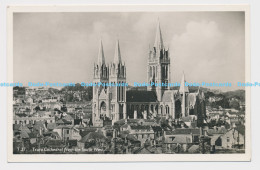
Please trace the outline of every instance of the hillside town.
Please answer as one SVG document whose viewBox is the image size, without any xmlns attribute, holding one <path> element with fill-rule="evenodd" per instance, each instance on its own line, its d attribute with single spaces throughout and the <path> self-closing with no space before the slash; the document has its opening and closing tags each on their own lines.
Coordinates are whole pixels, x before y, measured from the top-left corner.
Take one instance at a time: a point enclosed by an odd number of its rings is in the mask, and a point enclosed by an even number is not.
<svg viewBox="0 0 260 170">
<path fill-rule="evenodd" d="M 86 88 L 84 91 L 67 91 L 45 88 L 14 87 L 13 122 L 13 153 L 18 154 L 26 153 L 31 154 L 50 153 L 71 154 L 75 153 L 82 154 L 87 154 L 94 153 L 101 154 L 105 153 L 121 154 L 125 153 L 130 154 L 189 153 L 243 153 L 245 148 L 245 109 L 244 102 L 240 100 L 238 96 L 229 99 L 228 103 L 237 102 L 238 108 L 223 108 L 212 103 L 223 100 L 219 97 L 210 97 L 206 98 L 207 102 L 206 111 L 206 119 L 201 127 L 197 126 L 196 116 L 192 115 L 173 120 L 167 119 L 165 115 L 157 115 L 156 117 L 132 118 L 119 120 L 113 123 L 111 121 L 104 119 L 102 127 L 97 127 L 93 126 L 92 117 L 92 102 L 81 97 L 84 94 L 88 96 Z M 72 95 L 72 100 L 68 96 Z"/>
<path fill-rule="evenodd" d="M 47 153 L 60 154 L 216 154 L 245 153 L 245 91 L 241 90 L 225 92 L 217 92 L 204 88 L 192 88 L 185 86 L 186 79 L 183 71 L 180 87 L 172 89 L 167 86 L 149 86 L 145 88 L 135 88 L 122 86 L 108 87 L 104 86 L 84 87 L 77 83 L 75 87 L 65 87 L 61 89 L 42 87 L 13 87 L 13 154 L 43 154 Z M 169 48 L 164 44 L 159 21 L 158 20 L 154 45 L 150 48 L 147 63 L 147 83 L 155 82 L 159 84 L 166 84 L 170 82 L 171 73 L 170 66 Z M 106 63 L 106 59 L 102 41 L 100 43 L 96 62 L 93 69 L 93 83 L 126 83 L 126 65 L 123 61 L 119 40 L 116 40 L 114 60 Z"/>
</svg>

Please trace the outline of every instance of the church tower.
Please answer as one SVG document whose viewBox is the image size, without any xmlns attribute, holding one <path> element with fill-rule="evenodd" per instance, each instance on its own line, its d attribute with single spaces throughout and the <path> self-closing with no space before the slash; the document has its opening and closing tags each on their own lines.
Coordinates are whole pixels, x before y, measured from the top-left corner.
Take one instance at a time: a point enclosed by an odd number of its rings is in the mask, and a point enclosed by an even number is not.
<svg viewBox="0 0 260 170">
<path fill-rule="evenodd" d="M 159 20 L 158 20 L 156 33 L 155 40 L 153 47 L 149 49 L 149 53 L 147 69 L 148 84 L 153 82 L 162 85 L 162 83 L 167 84 L 170 82 L 170 73 L 171 75 L 170 68 L 170 64 L 169 49 L 166 49 L 163 42 L 163 39 L 161 31 L 160 24 Z M 169 89 L 168 85 L 166 86 L 148 86 L 147 90 L 150 91 L 154 91 L 156 92 L 158 101 L 161 101 L 164 91 Z"/>
<path fill-rule="evenodd" d="M 111 107 L 112 123 L 121 119 L 126 119 L 126 88 L 124 84 L 126 83 L 126 70 L 125 63 L 122 62 L 121 55 L 119 40 L 117 40 L 115 50 L 114 59 L 110 66 L 109 77 L 110 84 L 111 83 L 117 84 L 117 86 L 112 86 L 110 89 L 111 103 Z"/>
<path fill-rule="evenodd" d="M 104 86 L 93 86 L 93 106 L 92 111 L 93 109 L 92 121 L 94 126 L 101 126 L 103 125 L 103 121 L 102 121 L 104 118 L 109 116 L 109 113 L 107 107 L 107 100 L 108 88 Z M 97 83 L 108 83 L 109 81 L 109 68 L 105 63 L 105 59 L 102 41 L 101 39 L 100 43 L 98 55 L 98 59 L 97 63 L 94 63 L 94 66 L 93 83 L 99 84 Z"/>
<path fill-rule="evenodd" d="M 187 85 L 186 87 L 185 85 L 186 81 L 185 79 L 185 75 L 183 71 L 183 74 L 179 90 L 179 92 L 182 97 L 181 108 L 182 106 L 181 112 L 182 110 L 181 114 L 182 112 L 182 117 L 185 117 L 189 115 L 188 99 L 189 90 Z"/>
</svg>

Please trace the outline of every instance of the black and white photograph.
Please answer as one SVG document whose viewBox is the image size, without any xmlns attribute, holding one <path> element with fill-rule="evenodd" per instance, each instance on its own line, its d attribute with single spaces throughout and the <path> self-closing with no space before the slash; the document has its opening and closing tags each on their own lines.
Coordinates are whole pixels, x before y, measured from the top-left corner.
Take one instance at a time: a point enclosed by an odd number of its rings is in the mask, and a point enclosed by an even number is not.
<svg viewBox="0 0 260 170">
<path fill-rule="evenodd" d="M 8 137 L 9 149 L 8 154 L 12 161 L 24 161 L 30 157 L 38 161 L 43 161 L 37 158 L 57 156 L 58 161 L 64 161 L 71 157 L 77 159 L 71 161 L 115 161 L 136 160 L 153 161 L 165 159 L 167 161 L 199 161 L 201 156 L 206 160 L 250 161 L 250 101 L 249 86 L 257 86 L 248 82 L 249 78 L 248 33 L 248 8 L 241 5 L 238 9 L 234 6 L 220 10 L 211 6 L 206 10 L 190 6 L 185 10 L 176 10 L 178 7 L 164 9 L 163 6 L 148 8 L 141 6 L 121 9 L 120 6 L 98 8 L 94 11 L 94 6 L 80 11 L 59 8 L 54 10 L 19 10 L 23 7 L 9 8 L 9 58 L 8 62 L 10 79 L 8 94 L 10 103 L 8 107 L 9 126 Z"/>
</svg>

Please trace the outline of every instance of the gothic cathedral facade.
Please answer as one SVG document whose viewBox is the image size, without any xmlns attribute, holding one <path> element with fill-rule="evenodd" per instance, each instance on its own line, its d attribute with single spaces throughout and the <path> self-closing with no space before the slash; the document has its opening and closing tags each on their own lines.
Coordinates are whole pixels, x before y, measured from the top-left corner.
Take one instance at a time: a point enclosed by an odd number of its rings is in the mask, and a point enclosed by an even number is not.
<svg viewBox="0 0 260 170">
<path fill-rule="evenodd" d="M 127 90 L 125 86 L 113 86 L 109 87 L 105 86 L 93 86 L 92 118 L 93 126 L 104 126 L 104 120 L 111 120 L 112 124 L 117 121 L 123 119 L 153 119 L 156 117 L 164 117 L 171 121 L 192 115 L 196 116 L 198 124 L 203 124 L 206 114 L 205 97 L 202 91 L 199 88 L 196 92 L 190 93 L 188 88 L 185 84 L 185 77 L 183 72 L 183 74 L 180 86 L 178 90 L 174 90 L 167 86 L 148 86 L 146 91 Z M 164 44 L 159 21 L 158 22 L 156 32 L 155 41 L 153 45 L 149 50 L 147 66 L 147 81 L 151 84 L 152 82 L 160 84 L 166 84 L 170 82 L 171 74 L 170 64 L 171 64 L 169 49 Z M 119 41 L 116 42 L 116 44 L 113 63 L 109 64 L 106 64 L 102 41 L 100 43 L 97 63 L 94 64 L 94 75 L 93 83 L 107 83 L 122 84 L 126 83 L 126 67 L 122 60 Z"/>
</svg>

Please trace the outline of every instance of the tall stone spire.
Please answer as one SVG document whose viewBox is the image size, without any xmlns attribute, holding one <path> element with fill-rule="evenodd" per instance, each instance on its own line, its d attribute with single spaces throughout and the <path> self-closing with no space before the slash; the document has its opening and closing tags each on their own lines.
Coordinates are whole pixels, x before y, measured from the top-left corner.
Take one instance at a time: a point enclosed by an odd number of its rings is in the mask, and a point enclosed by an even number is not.
<svg viewBox="0 0 260 170">
<path fill-rule="evenodd" d="M 118 39 L 116 42 L 115 52 L 114 59 L 114 63 L 118 64 L 122 62 L 121 59 L 121 55 L 119 41 Z"/>
<path fill-rule="evenodd" d="M 185 75 L 183 71 L 183 74 L 182 79 L 179 91 L 180 94 L 182 94 L 182 117 L 183 117 L 187 116 L 188 112 L 188 110 L 186 110 L 186 93 L 190 92 L 189 91 L 187 86 L 185 86 Z"/>
<path fill-rule="evenodd" d="M 183 74 L 181 82 L 179 91 L 181 94 L 184 93 L 188 93 L 189 91 L 187 86 L 185 86 L 185 81 L 186 83 L 184 71 Z"/>
<path fill-rule="evenodd" d="M 157 27 L 155 40 L 154 45 L 155 48 L 160 50 L 164 48 L 162 35 L 160 25 L 159 18 L 157 22 Z"/>
<path fill-rule="evenodd" d="M 100 65 L 105 64 L 105 60 L 103 47 L 102 40 L 100 40 L 100 45 L 98 55 L 98 64 Z"/>
</svg>

